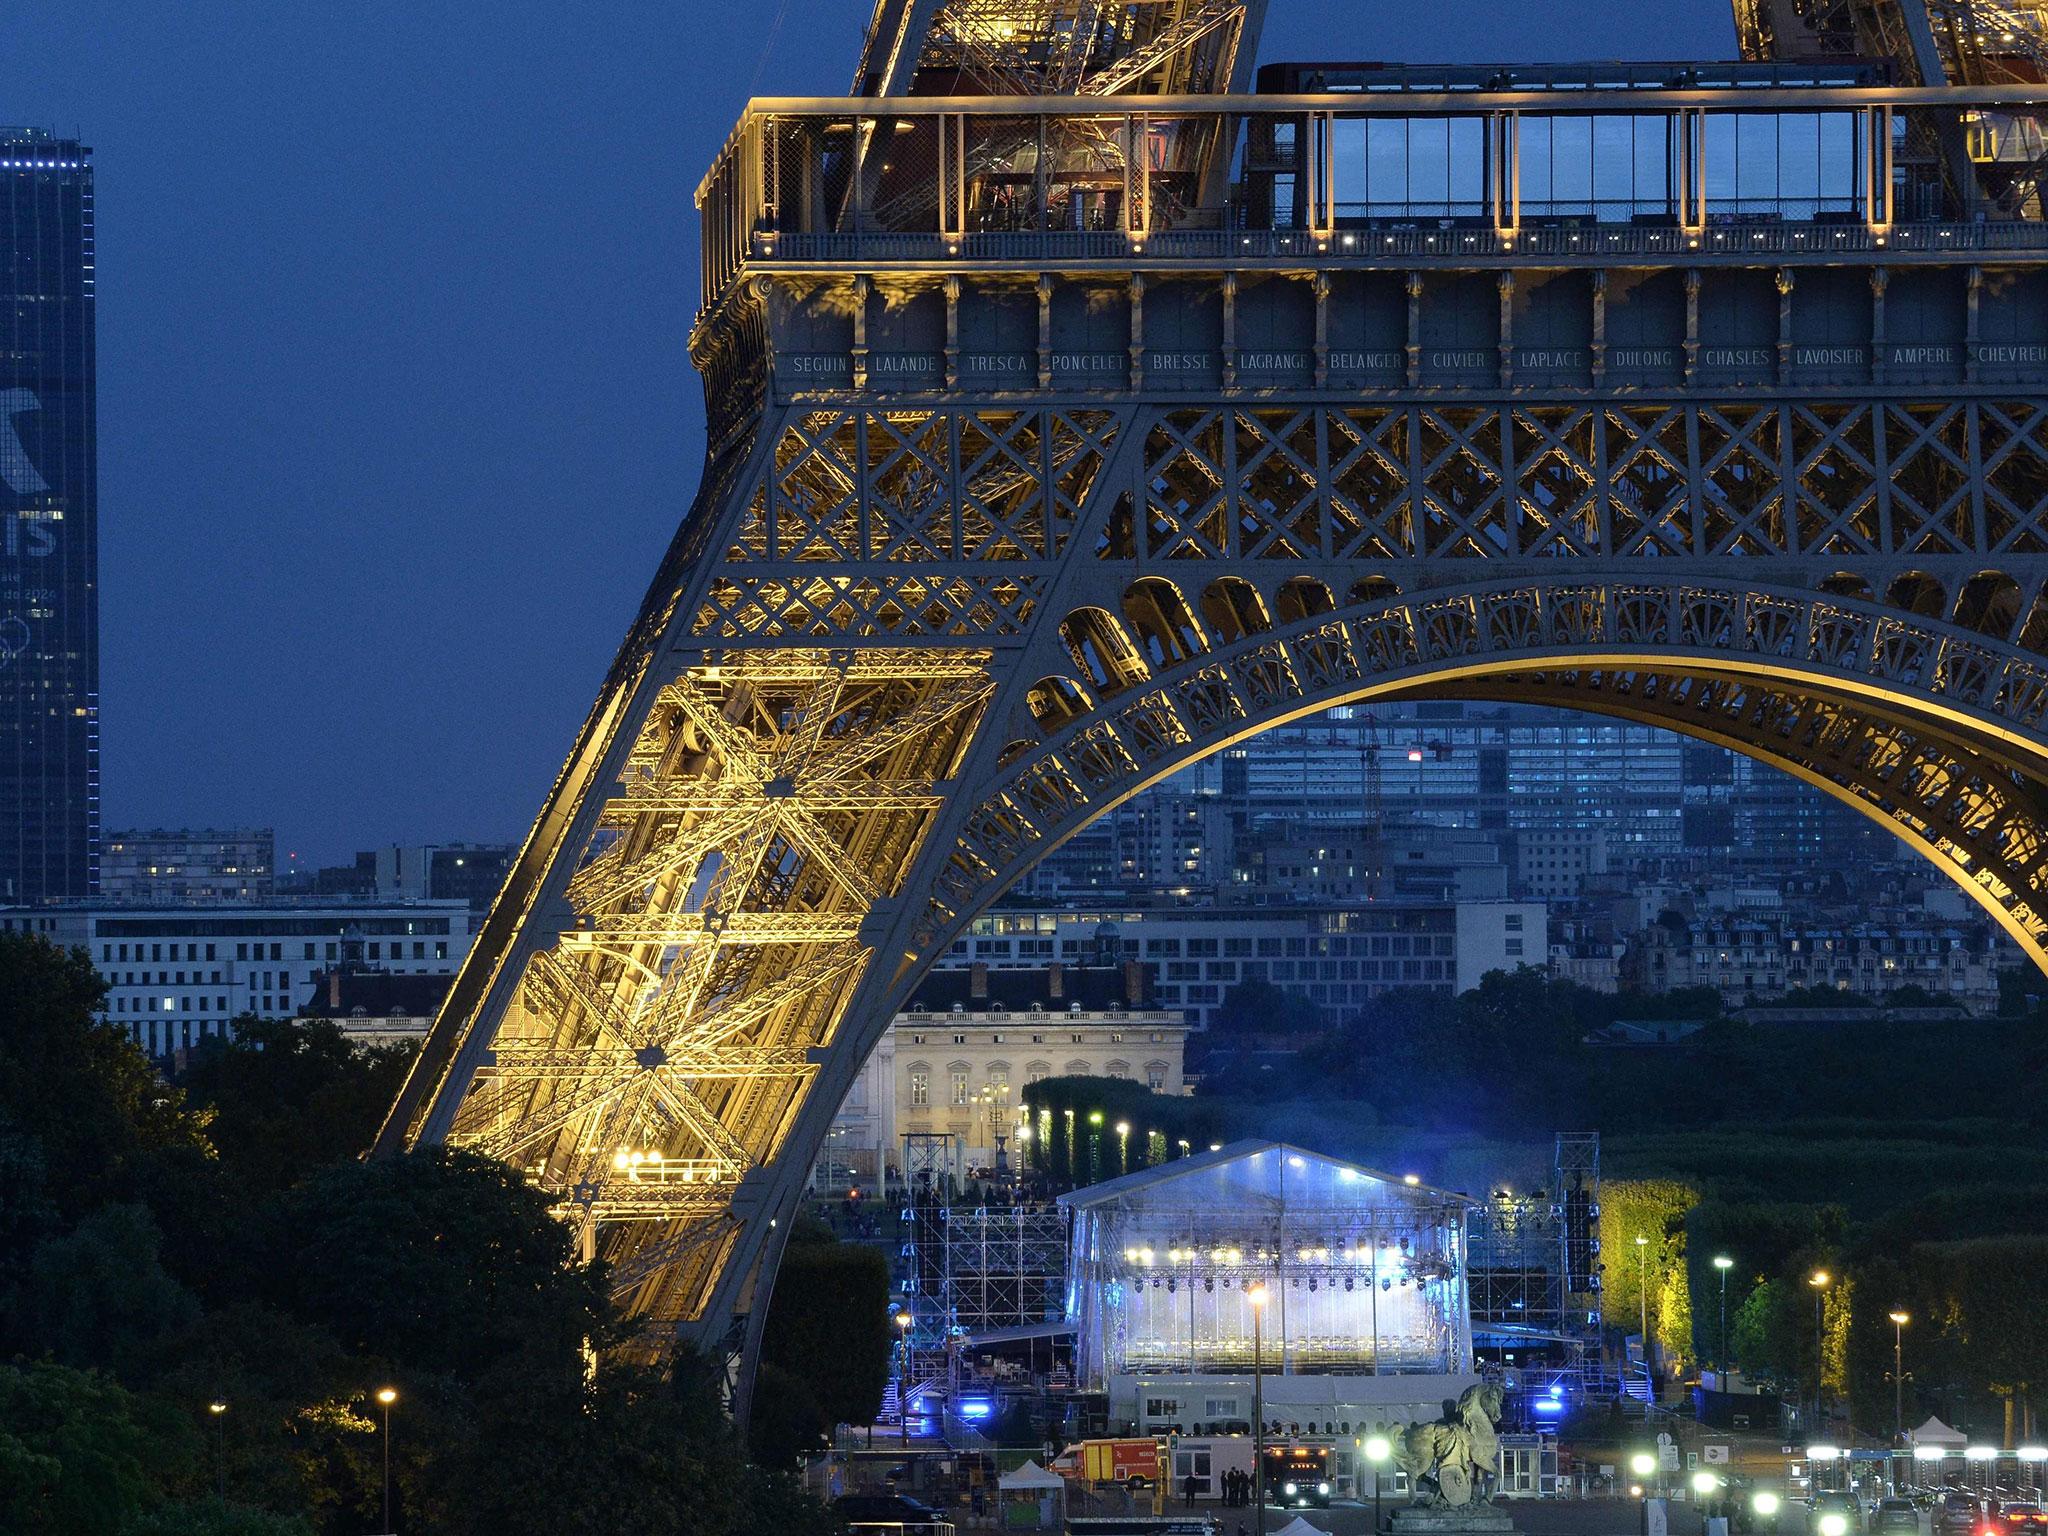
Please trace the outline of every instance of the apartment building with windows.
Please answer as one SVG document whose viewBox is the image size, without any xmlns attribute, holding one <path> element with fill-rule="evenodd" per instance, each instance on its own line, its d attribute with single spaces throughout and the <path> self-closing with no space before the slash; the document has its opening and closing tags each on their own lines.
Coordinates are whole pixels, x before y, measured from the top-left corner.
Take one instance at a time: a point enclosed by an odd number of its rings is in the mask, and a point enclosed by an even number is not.
<svg viewBox="0 0 2048 1536">
<path fill-rule="evenodd" d="M 79 906 L 0 909 L 0 931 L 35 932 L 62 946 L 83 949 L 107 985 L 106 1016 L 153 1056 L 165 1055 L 211 1036 L 228 1035 L 232 1020 L 244 1014 L 291 1018 L 312 1000 L 316 979 L 336 965 L 351 964 L 402 974 L 453 975 L 469 946 L 468 905 L 460 901 L 242 906 Z"/>
</svg>

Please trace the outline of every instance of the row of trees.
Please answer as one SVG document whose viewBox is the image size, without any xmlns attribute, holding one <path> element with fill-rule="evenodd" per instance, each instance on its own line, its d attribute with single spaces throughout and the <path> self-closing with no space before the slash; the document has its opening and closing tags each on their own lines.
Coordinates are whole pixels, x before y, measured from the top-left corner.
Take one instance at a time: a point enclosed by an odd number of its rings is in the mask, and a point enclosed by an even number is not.
<svg viewBox="0 0 2048 1536">
<path fill-rule="evenodd" d="M 1859 1223 L 1840 1204 L 1712 1199 L 1680 1180 L 1611 1181 L 1603 1187 L 1601 1229 L 1607 1317 L 1616 1328 L 1635 1330 L 1647 1296 L 1650 1332 L 1667 1360 L 1732 1366 L 1804 1403 L 1821 1398 L 1864 1433 L 1883 1438 L 1933 1412 L 1962 1428 L 2015 1443 L 2036 1433 L 2035 1398 L 2048 1376 L 2048 1186 L 1937 1193 L 1901 1204 L 1881 1218 Z"/>
<path fill-rule="evenodd" d="M 1152 1093 L 1143 1082 L 1092 1076 L 1062 1076 L 1026 1085 L 1022 1097 L 1027 1137 L 1020 1151 L 1026 1166 L 1060 1186 L 1075 1187 L 1148 1167 L 1228 1139 L 1234 1114 L 1217 1100 Z"/>
<path fill-rule="evenodd" d="M 2042 1058 L 2037 1013 L 1889 1028 L 1879 1050 L 1867 1030 L 1727 1020 L 1711 988 L 1663 995 L 1601 993 L 1526 968 L 1488 974 L 1477 988 L 1458 996 L 1415 990 L 1386 994 L 1344 1021 L 1329 1020 L 1269 983 L 1245 983 L 1226 998 L 1214 1041 L 1227 1048 L 1236 1038 L 1275 1044 L 1274 1021 L 1287 1020 L 1287 1053 L 1224 1050 L 1205 1074 L 1202 1092 L 1248 1104 L 1316 1097 L 1351 1101 L 1386 1123 L 1428 1128 L 1468 1128 L 1479 1118 L 1492 1135 L 1542 1136 L 1564 1125 L 1598 1126 L 1609 1136 L 1829 1118 L 1868 1121 L 1880 1105 L 1886 1117 L 1928 1118 L 1904 1086 L 1953 1082 L 1961 1113 L 2035 1127 L 2041 1113 L 2030 1084 Z M 1704 1025 L 1680 1050 L 1627 1050 L 1588 1044 L 1588 1035 L 1619 1020 L 1686 1020 Z M 1970 1062 L 1968 1082 L 1955 1082 L 1956 1062 Z"/>
<path fill-rule="evenodd" d="M 0 1531 L 91 1536 L 345 1536 L 384 1528 L 380 1387 L 396 1389 L 389 1446 L 398 1530 L 723 1536 L 764 1529 L 823 1533 L 832 1522 L 784 1476 L 750 1464 L 694 1361 L 667 1375 L 609 1362 L 605 1351 L 625 1338 L 600 1266 L 584 1266 L 537 1193 L 502 1164 L 441 1152 L 367 1164 L 357 1159 L 406 1066 L 398 1053 L 355 1053 L 331 1027 L 243 1022 L 240 1042 L 210 1046 L 174 1088 L 100 1015 L 101 986 L 86 960 L 26 935 L 0 934 L 0 1371 Z M 828 1417 L 876 1405 L 886 1365 L 885 1279 L 874 1261 L 807 1233 L 770 1323 L 770 1369 L 780 1373 L 760 1437 L 778 1459 L 812 1441 Z"/>
</svg>

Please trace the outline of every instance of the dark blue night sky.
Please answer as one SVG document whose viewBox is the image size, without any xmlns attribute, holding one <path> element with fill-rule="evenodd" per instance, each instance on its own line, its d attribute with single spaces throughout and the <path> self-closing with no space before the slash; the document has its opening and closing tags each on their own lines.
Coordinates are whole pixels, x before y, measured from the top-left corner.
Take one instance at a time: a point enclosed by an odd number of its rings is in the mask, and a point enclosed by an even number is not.
<svg viewBox="0 0 2048 1536">
<path fill-rule="evenodd" d="M 845 89 L 869 8 L 859 0 L 667 4 L 567 5 L 511 0 L 306 5 L 15 0 L 0 10 L 0 121 L 78 131 L 97 151 L 105 825 L 271 824 L 304 864 L 385 841 L 514 839 L 525 831 L 697 478 L 701 408 L 683 344 L 696 294 L 694 187 L 748 94 L 835 94 Z M 1467 0 L 1467 4 L 1271 2 L 1261 58 L 1453 60 L 1728 57 L 1734 48 L 1728 10 L 1707 0 Z"/>
</svg>

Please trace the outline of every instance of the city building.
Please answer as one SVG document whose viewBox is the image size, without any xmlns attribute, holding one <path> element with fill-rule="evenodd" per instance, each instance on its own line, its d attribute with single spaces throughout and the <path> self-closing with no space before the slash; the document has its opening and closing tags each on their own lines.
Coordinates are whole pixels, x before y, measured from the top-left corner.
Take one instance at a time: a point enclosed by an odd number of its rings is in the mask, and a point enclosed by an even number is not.
<svg viewBox="0 0 2048 1536">
<path fill-rule="evenodd" d="M 1511 891 L 1498 832 L 1408 825 L 1374 830 L 1361 824 L 1268 821 L 1240 837 L 1234 883 L 1225 896 L 1230 904 L 1297 906 L 1317 903 L 1486 901 L 1507 899 Z"/>
<path fill-rule="evenodd" d="M 999 969 L 1120 956 L 1156 967 L 1155 996 L 1160 1007 L 1181 1011 L 1196 1028 L 1212 1025 L 1226 993 L 1241 981 L 1264 980 L 1306 997 L 1335 1019 L 1385 991 L 1414 987 L 1454 993 L 1471 990 L 1488 971 L 1547 964 L 1546 906 L 1536 902 L 1398 902 L 1289 908 L 1126 907 L 1114 909 L 997 908 L 976 919 L 940 963 L 941 970 L 981 963 Z"/>
<path fill-rule="evenodd" d="M 424 846 L 392 845 L 374 851 L 375 891 L 380 900 L 462 900 L 478 911 L 486 910 L 504 882 L 508 866 L 518 850 L 511 844 L 453 844 Z"/>
<path fill-rule="evenodd" d="M 1376 878 L 1395 883 L 1379 894 L 1570 899 L 1609 872 L 1634 878 L 1676 870 L 1723 880 L 1811 867 L 1824 851 L 1832 869 L 1899 861 L 1902 851 L 1854 810 L 1776 768 L 1654 727 L 1545 707 L 1427 701 L 1335 708 L 1263 733 L 1132 797 L 1047 854 L 1016 886 L 1017 894 L 1044 903 L 1119 895 L 1135 900 L 1360 900 Z M 1399 844 L 1427 844 L 1449 832 L 1499 846 L 1511 887 L 1494 892 L 1468 858 L 1440 868 L 1441 849 L 1431 848 L 1422 867 L 1403 870 Z M 1276 858 L 1275 839 L 1311 857 Z"/>
<path fill-rule="evenodd" d="M 1359 1437 L 1439 1416 L 1444 1401 L 1476 1382 L 1466 1258 L 1468 1197 L 1270 1141 L 1247 1140 L 1129 1174 L 1059 1197 L 1071 1220 L 1066 1285 L 1077 1387 L 1106 1394 L 1110 1420 L 1142 1434 L 1205 1434 L 1247 1430 L 1253 1417 L 1252 1366 L 1256 1326 L 1264 1376 L 1264 1414 L 1271 1432 L 1337 1448 L 1341 1493 L 1361 1470 L 1350 1456 Z"/>
<path fill-rule="evenodd" d="M 271 900 L 275 892 L 275 834 L 270 828 L 225 830 L 201 829 L 115 831 L 107 835 L 101 862 L 99 899 L 108 906 L 249 903 Z"/>
<path fill-rule="evenodd" d="M 1622 958 L 1626 950 L 1625 940 L 1618 936 L 1609 915 L 1599 909 L 1558 911 L 1554 907 L 1550 913 L 1549 967 L 1552 978 L 1609 994 L 1619 991 Z"/>
<path fill-rule="evenodd" d="M 1737 914 L 1709 911 L 1693 915 L 1667 914 L 1632 936 L 1622 960 L 1622 983 L 1634 989 L 1657 992 L 1712 986 L 1730 1008 L 1769 999 L 1799 988 L 1826 988 L 1877 997 L 1911 985 L 1976 1012 L 1989 1012 L 1998 1005 L 1998 971 L 2025 961 L 1988 921 L 1945 923 L 1910 914 L 1845 922 L 1775 913 Z"/>
<path fill-rule="evenodd" d="M 360 1048 L 399 1044 L 416 1045 L 423 1041 L 452 983 L 452 972 L 405 973 L 341 963 L 315 976 L 309 1000 L 301 1009 L 299 1017 L 334 1022 L 348 1040 Z"/>
<path fill-rule="evenodd" d="M 1597 826 L 1524 826 L 1513 833 L 1516 894 L 1547 901 L 1575 900 L 1589 879 L 1597 879 L 1610 873 L 1605 831 Z"/>
<path fill-rule="evenodd" d="M 864 1064 L 834 1119 L 818 1174 L 827 1184 L 889 1179 L 900 1172 L 902 1138 L 908 1134 L 953 1136 L 955 1160 L 963 1167 L 1018 1166 L 1014 1135 L 1024 1086 L 1050 1077 L 1080 1075 L 1128 1079 L 1160 1093 L 1182 1094 L 1187 1024 L 1178 1010 L 1156 1006 L 1148 993 L 1148 968 L 1134 963 L 1091 966 L 1054 963 L 1024 969 L 998 969 L 985 965 L 930 972 Z"/>
<path fill-rule="evenodd" d="M 37 932 L 58 945 L 83 949 L 107 985 L 106 1017 L 155 1057 L 186 1047 L 207 1036 L 226 1035 L 238 1016 L 292 1017 L 311 1000 L 317 979 L 339 963 L 432 977 L 452 976 L 470 945 L 469 912 L 461 901 L 407 903 L 326 903 L 183 907 L 73 905 L 43 909 L 0 909 L 0 931 Z"/>
<path fill-rule="evenodd" d="M 351 896 L 384 900 L 459 900 L 467 903 L 480 921 L 501 888 L 517 848 L 511 844 L 456 844 L 438 845 L 390 845 L 357 853 L 349 864 L 317 868 L 293 879 L 293 889 L 310 895 Z"/>
<path fill-rule="evenodd" d="M 90 148 L 35 128 L 0 128 L 0 835 L 0 901 L 29 904 L 90 898 L 97 893 L 99 840 L 99 754 L 94 198 Z"/>
</svg>

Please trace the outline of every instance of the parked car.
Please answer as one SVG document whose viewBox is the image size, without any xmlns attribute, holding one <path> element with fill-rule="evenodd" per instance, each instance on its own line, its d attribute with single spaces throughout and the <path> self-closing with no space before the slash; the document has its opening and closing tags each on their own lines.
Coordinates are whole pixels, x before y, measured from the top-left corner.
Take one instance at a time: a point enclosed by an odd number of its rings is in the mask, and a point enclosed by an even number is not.
<svg viewBox="0 0 2048 1536">
<path fill-rule="evenodd" d="M 1862 1503 L 1856 1495 L 1848 1492 L 1832 1491 L 1814 1494 L 1809 1515 L 1809 1530 L 1816 1536 L 1857 1536 L 1863 1526 Z"/>
<path fill-rule="evenodd" d="M 832 1508 L 851 1530 L 893 1534 L 927 1533 L 931 1536 L 952 1536 L 953 1527 L 940 1512 L 918 1500 L 904 1495 L 855 1493 L 843 1495 L 833 1501 Z"/>
<path fill-rule="evenodd" d="M 1959 1490 L 1950 1490 L 1941 1496 L 1934 1512 L 1934 1526 L 1937 1536 L 1975 1536 L 1984 1518 L 1984 1512 L 1977 1498 L 1972 1494 Z"/>
<path fill-rule="evenodd" d="M 1920 1512 L 1909 1497 L 1884 1497 L 1878 1501 L 1870 1529 L 1875 1533 L 1894 1532 L 1917 1533 L 1920 1528 Z"/>
</svg>

